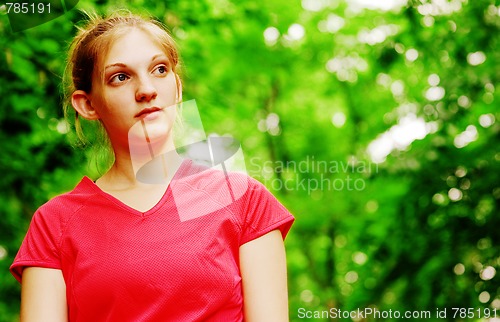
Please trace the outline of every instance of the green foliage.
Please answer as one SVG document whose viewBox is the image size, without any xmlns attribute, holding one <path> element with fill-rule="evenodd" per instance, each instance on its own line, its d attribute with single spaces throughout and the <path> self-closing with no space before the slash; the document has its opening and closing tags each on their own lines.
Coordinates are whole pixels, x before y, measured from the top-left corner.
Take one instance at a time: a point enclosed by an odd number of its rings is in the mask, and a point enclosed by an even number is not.
<svg viewBox="0 0 500 322">
<path fill-rule="evenodd" d="M 500 288 L 498 273 L 490 279 L 484 273 L 500 269 L 499 175 L 500 171 L 499 51 L 500 4 L 492 0 L 439 2 L 435 1 L 410 1 L 406 7 L 387 11 L 354 8 L 356 1 L 323 1 L 305 0 L 301 3 L 278 0 L 264 2 L 196 1 L 177 0 L 162 2 L 129 1 L 122 4 L 131 10 L 146 10 L 167 24 L 180 45 L 183 67 L 184 99 L 197 99 L 207 133 L 231 134 L 241 141 L 249 173 L 269 186 L 297 218 L 287 241 L 291 321 L 298 320 L 298 309 L 323 310 L 338 308 L 345 310 L 372 307 L 382 310 L 431 310 L 438 308 L 495 308 L 500 316 Z M 15 321 L 19 307 L 19 285 L 7 272 L 36 208 L 54 195 L 71 189 L 82 175 L 97 176 L 96 168 L 82 157 L 91 152 L 72 149 L 63 118 L 60 87 L 66 46 L 76 30 L 74 25 L 83 15 L 74 10 L 46 24 L 13 34 L 6 16 L 0 14 L 0 95 L 1 186 L 0 207 L 0 321 Z M 427 134 L 403 144 L 409 130 L 397 132 L 394 126 L 407 120 L 421 120 Z M 373 142 L 383 133 L 392 133 L 390 144 L 399 143 L 374 163 Z M 76 7 L 110 11 L 119 4 L 88 0 Z"/>
</svg>

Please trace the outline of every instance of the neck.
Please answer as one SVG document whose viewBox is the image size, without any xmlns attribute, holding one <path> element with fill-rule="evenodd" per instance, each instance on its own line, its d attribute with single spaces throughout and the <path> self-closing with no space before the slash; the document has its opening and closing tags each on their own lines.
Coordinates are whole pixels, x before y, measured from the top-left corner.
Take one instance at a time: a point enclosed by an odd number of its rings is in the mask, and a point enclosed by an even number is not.
<svg viewBox="0 0 500 322">
<path fill-rule="evenodd" d="M 182 162 L 182 158 L 177 153 L 172 139 L 170 138 L 162 142 L 151 142 L 147 144 L 131 144 L 126 148 L 113 147 L 115 156 L 115 160 L 112 166 L 106 174 L 97 181 L 98 185 L 105 186 L 110 190 L 118 190 L 144 186 L 155 184 L 168 184 Z"/>
</svg>

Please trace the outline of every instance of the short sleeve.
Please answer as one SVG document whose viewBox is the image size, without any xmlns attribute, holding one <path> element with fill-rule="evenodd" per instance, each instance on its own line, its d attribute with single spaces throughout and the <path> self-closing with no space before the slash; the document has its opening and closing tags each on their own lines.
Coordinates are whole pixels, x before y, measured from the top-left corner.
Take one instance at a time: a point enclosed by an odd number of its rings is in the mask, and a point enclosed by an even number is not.
<svg viewBox="0 0 500 322">
<path fill-rule="evenodd" d="M 240 241 L 240 245 L 248 242 L 262 236 L 271 231 L 279 229 L 284 240 L 294 221 L 294 217 L 267 189 L 263 184 L 253 178 L 249 178 L 249 184 L 248 189 L 245 195 L 242 228 L 242 235 Z"/>
<path fill-rule="evenodd" d="M 22 277 L 22 272 L 25 267 L 35 267 L 52 268 L 61 269 L 61 264 L 59 250 L 59 242 L 62 234 L 61 223 L 50 211 L 44 211 L 43 208 L 38 209 L 33 216 L 28 231 L 12 264 L 10 270 L 14 277 L 21 283 Z"/>
</svg>

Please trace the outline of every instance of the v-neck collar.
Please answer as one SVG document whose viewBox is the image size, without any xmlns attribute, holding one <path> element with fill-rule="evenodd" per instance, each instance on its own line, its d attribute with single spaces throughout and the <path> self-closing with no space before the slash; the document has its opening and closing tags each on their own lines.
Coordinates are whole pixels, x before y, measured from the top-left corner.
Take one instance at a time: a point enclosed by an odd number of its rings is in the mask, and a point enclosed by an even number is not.
<svg viewBox="0 0 500 322">
<path fill-rule="evenodd" d="M 86 185 L 99 194 L 112 202 L 116 205 L 124 209 L 129 212 L 139 216 L 144 217 L 148 216 L 154 213 L 164 205 L 170 199 L 172 185 L 174 185 L 177 180 L 183 177 L 183 176 L 188 169 L 193 160 L 186 159 L 182 161 L 182 162 L 172 178 L 159 201 L 153 206 L 149 209 L 145 211 L 141 211 L 130 206 L 123 202 L 117 198 L 101 189 L 97 184 L 88 177 L 84 176 L 81 183 Z"/>
</svg>

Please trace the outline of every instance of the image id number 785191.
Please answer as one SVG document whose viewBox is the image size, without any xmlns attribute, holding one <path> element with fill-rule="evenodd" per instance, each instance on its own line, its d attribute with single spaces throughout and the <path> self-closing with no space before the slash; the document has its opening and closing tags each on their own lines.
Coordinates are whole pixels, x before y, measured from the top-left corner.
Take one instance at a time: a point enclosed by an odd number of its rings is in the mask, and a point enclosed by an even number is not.
<svg viewBox="0 0 500 322">
<path fill-rule="evenodd" d="M 5 3 L 7 14 L 34 14 L 38 13 L 40 14 L 47 13 L 51 13 L 51 3 L 42 3 L 14 2 L 8 2 Z"/>
<path fill-rule="evenodd" d="M 497 317 L 497 313 L 496 309 L 484 308 L 452 308 L 452 317 L 453 319 L 460 318 L 464 319 L 465 318 L 495 318 Z"/>
</svg>

